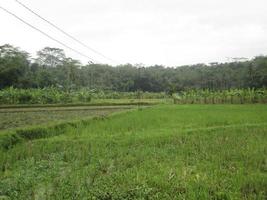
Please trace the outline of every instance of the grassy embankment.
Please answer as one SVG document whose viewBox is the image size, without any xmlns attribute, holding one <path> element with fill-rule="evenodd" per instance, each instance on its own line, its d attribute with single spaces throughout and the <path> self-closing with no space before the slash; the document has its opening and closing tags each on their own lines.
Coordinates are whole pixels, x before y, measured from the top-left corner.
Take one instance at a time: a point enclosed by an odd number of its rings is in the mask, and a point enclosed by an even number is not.
<svg viewBox="0 0 267 200">
<path fill-rule="evenodd" d="M 9 149 L 0 150 L 1 163 L 0 182 L 0 196 L 12 199 L 128 199 L 266 199 L 267 191 L 267 107 L 263 105 L 162 105 L 149 108 L 136 110 L 118 114 L 105 118 L 94 119 L 74 124 L 65 128 L 63 134 L 56 136 L 36 139 L 30 137 Z"/>
</svg>

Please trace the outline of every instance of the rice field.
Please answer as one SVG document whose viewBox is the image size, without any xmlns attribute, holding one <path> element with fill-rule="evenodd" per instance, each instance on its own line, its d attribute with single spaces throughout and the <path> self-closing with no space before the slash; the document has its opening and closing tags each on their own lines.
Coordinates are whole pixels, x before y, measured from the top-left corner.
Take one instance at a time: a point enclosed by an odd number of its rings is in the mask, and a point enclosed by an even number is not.
<svg viewBox="0 0 267 200">
<path fill-rule="evenodd" d="M 50 107 L 10 107 L 12 108 L 6 107 L 0 108 L 0 130 L 8 130 L 16 128 L 21 128 L 31 126 L 44 125 L 48 125 L 56 123 L 68 121 L 79 120 L 86 118 L 86 119 L 95 117 L 100 116 L 105 116 L 112 113 L 130 109 L 134 108 L 136 106 L 125 105 L 127 106 L 79 106 L 57 107 L 56 106 Z"/>
<path fill-rule="evenodd" d="M 25 138 L 11 148 L 0 150 L 1 163 L 0 182 L 0 199 L 114 199 L 266 199 L 267 195 L 267 107 L 263 105 L 160 105 L 148 108 L 141 108 L 119 113 L 103 118 L 88 119 L 82 123 L 76 122 L 75 126 L 67 126 L 62 134 L 36 138 Z"/>
</svg>

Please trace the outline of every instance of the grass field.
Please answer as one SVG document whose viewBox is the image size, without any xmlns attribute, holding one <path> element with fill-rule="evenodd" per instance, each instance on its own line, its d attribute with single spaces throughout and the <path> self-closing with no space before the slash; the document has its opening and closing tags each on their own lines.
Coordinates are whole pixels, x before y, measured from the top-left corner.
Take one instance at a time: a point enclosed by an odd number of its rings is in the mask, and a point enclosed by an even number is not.
<svg viewBox="0 0 267 200">
<path fill-rule="evenodd" d="M 29 107 L 23 108 L 25 107 L 19 108 L 0 108 L 0 130 L 4 130 L 29 126 L 32 126 L 45 124 L 49 124 L 67 121 L 73 120 L 77 120 L 85 118 L 90 118 L 98 116 L 105 116 L 112 113 L 128 109 L 134 108 L 134 106 L 74 106 L 70 106 L 66 107 Z"/>
<path fill-rule="evenodd" d="M 123 199 L 262 199 L 267 199 L 267 107 L 263 105 L 159 105 L 151 108 L 141 108 L 131 111 L 116 114 L 106 118 L 88 120 L 88 123 L 79 123 L 66 129 L 63 134 L 52 137 L 27 140 L 14 146 L 10 149 L 0 149 L 1 170 L 0 175 L 0 199 Z"/>
</svg>

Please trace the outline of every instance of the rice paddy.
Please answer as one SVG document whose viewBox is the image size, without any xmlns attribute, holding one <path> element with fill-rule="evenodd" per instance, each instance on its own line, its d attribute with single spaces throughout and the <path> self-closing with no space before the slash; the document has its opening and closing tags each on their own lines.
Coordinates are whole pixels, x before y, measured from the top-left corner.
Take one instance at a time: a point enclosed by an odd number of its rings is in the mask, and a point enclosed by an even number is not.
<svg viewBox="0 0 267 200">
<path fill-rule="evenodd" d="M 1 162 L 0 183 L 0 198 L 5 199 L 267 199 L 267 107 L 263 105 L 159 105 L 153 107 L 136 109 L 111 115 L 106 117 L 83 120 L 65 128 L 62 134 L 36 138 L 26 137 L 20 142 L 11 147 L 0 151 Z"/>
</svg>

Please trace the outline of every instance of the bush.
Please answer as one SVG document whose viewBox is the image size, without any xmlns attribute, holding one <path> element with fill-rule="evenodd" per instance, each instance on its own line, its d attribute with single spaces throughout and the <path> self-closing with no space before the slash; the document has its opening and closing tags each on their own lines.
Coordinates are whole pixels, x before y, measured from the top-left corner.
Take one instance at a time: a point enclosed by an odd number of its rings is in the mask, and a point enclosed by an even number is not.
<svg viewBox="0 0 267 200">
<path fill-rule="evenodd" d="M 267 101 L 267 90 L 263 89 L 232 89 L 220 91 L 216 91 L 210 90 L 206 89 L 208 90 L 193 90 L 183 91 L 177 94 L 173 94 L 172 98 L 173 96 L 174 103 L 187 104 L 197 103 L 200 104 L 222 104 L 226 103 L 233 104 L 254 103 L 266 103 Z"/>
<path fill-rule="evenodd" d="M 21 104 L 25 104 L 31 102 L 32 100 L 32 95 L 29 93 L 22 93 L 18 98 L 18 102 Z"/>
<path fill-rule="evenodd" d="M 0 104 L 49 104 L 80 103 L 86 103 L 91 102 L 92 99 L 160 99 L 170 97 L 164 93 L 155 93 L 138 91 L 136 92 L 122 92 L 110 91 L 94 90 L 90 90 L 85 88 L 78 90 L 65 91 L 61 89 L 53 87 L 40 89 L 18 89 L 12 87 L 0 90 Z"/>
<path fill-rule="evenodd" d="M 22 138 L 20 137 L 15 133 L 6 133 L 8 134 L 4 134 L 0 136 L 0 147 L 3 149 L 7 150 L 11 148 L 18 143 L 22 141 Z"/>
</svg>

